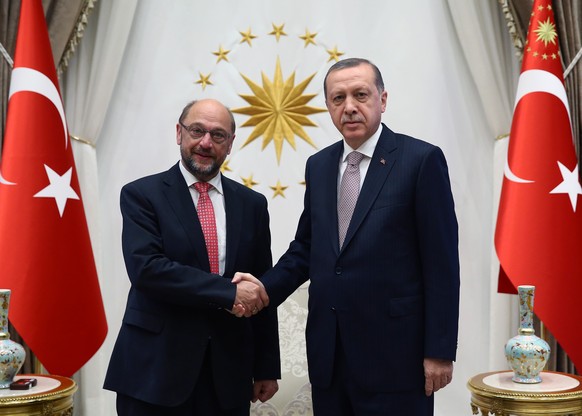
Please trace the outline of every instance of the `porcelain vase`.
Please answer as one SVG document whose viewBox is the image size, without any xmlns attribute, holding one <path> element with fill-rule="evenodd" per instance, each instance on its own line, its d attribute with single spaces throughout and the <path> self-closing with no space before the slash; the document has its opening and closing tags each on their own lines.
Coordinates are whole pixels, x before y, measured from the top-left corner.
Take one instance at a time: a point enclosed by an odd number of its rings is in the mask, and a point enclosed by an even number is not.
<svg viewBox="0 0 582 416">
<path fill-rule="evenodd" d="M 24 363 L 25 355 L 25 350 L 21 345 L 11 340 L 8 330 L 8 315 L 11 290 L 7 289 L 0 289 L 0 389 L 9 388 L 12 381 Z"/>
<path fill-rule="evenodd" d="M 550 355 L 550 348 L 547 342 L 535 335 L 533 324 L 533 313 L 535 286 L 523 285 L 525 286 L 518 286 L 519 306 L 519 324 L 518 335 L 510 339 L 505 346 L 505 353 L 507 361 L 514 373 L 512 380 L 518 383 L 533 384 L 542 382 L 540 375 Z"/>
</svg>

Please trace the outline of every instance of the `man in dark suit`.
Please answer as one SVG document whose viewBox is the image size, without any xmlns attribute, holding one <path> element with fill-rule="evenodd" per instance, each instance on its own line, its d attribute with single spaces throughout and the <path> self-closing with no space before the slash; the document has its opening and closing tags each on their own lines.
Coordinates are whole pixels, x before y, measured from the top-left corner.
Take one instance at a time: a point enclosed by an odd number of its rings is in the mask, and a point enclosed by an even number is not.
<svg viewBox="0 0 582 416">
<path fill-rule="evenodd" d="M 387 94 L 378 68 L 365 59 L 348 59 L 332 65 L 324 81 L 326 104 L 334 124 L 343 136 L 342 140 L 318 152 L 307 160 L 305 176 L 306 186 L 304 206 L 294 241 L 273 269 L 261 278 L 272 304 L 278 305 L 306 280 L 310 280 L 306 337 L 308 362 L 315 416 L 368 416 L 433 415 L 433 393 L 451 382 L 457 344 L 459 293 L 458 230 L 447 167 L 443 153 L 438 147 L 392 131 L 380 122 L 386 107 Z M 237 278 L 251 278 L 246 273 Z"/>
<path fill-rule="evenodd" d="M 117 392 L 117 412 L 125 416 L 241 416 L 249 414 L 250 400 L 267 401 L 277 391 L 280 365 L 276 307 L 266 308 L 261 314 L 256 313 L 269 303 L 260 281 L 250 279 L 235 285 L 231 281 L 237 270 L 247 271 L 259 277 L 272 266 L 267 200 L 263 196 L 221 175 L 219 169 L 232 147 L 235 129 L 233 114 L 222 104 L 214 100 L 201 100 L 187 104 L 178 120 L 176 137 L 182 160 L 165 172 L 139 179 L 124 186 L 121 192 L 121 208 L 123 219 L 122 247 L 131 286 L 121 328 L 111 359 L 104 387 Z M 236 319 L 243 314 L 249 319 Z"/>
</svg>

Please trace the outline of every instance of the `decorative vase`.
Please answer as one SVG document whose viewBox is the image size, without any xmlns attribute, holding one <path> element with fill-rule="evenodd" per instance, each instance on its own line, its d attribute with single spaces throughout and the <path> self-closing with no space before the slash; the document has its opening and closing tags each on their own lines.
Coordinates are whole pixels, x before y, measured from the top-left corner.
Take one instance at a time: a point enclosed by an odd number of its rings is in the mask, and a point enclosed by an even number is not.
<svg viewBox="0 0 582 416">
<path fill-rule="evenodd" d="M 520 324 L 517 336 L 510 339 L 505 346 L 505 354 L 509 365 L 514 373 L 512 380 L 518 383 L 532 384 L 541 382 L 540 373 L 544 367 L 550 355 L 550 348 L 547 342 L 535 335 L 533 324 L 533 310 L 535 286 L 526 285 L 522 286 L 518 286 L 519 306 L 519 320 Z"/>
<path fill-rule="evenodd" d="M 8 313 L 11 290 L 7 289 L 0 289 L 0 389 L 9 388 L 12 381 L 24 363 L 25 355 L 24 348 L 19 344 L 9 339 L 10 335 L 8 331 Z"/>
</svg>

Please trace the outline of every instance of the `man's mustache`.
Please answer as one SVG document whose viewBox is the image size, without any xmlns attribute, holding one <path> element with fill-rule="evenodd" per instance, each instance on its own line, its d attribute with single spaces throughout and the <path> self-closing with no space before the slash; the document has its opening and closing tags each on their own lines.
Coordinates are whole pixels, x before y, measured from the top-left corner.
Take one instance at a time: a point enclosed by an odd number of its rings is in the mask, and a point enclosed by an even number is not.
<svg viewBox="0 0 582 416">
<path fill-rule="evenodd" d="M 344 116 L 346 115 L 342 116 L 341 121 L 342 124 L 352 122 L 363 122 L 364 120 L 359 116 Z"/>
</svg>

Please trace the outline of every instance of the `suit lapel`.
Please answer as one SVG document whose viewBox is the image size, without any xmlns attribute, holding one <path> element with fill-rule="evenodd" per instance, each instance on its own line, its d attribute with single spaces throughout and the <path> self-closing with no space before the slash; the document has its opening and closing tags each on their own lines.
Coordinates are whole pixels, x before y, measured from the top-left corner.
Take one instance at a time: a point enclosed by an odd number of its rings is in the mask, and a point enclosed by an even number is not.
<svg viewBox="0 0 582 416">
<path fill-rule="evenodd" d="M 370 210 L 392 169 L 396 160 L 396 146 L 394 133 L 383 125 L 383 129 L 369 165 L 363 185 L 359 195 L 349 227 L 344 242 L 343 248 L 345 249 Z"/>
<path fill-rule="evenodd" d="M 207 251 L 203 234 L 196 210 L 189 190 L 180 171 L 178 164 L 175 164 L 167 173 L 163 181 L 167 186 L 164 192 L 170 206 L 184 230 L 190 244 L 192 245 L 195 256 L 201 269 L 210 271 L 210 268 Z"/>
<path fill-rule="evenodd" d="M 222 175 L 222 183 L 225 203 L 226 221 L 226 261 L 224 275 L 229 276 L 235 273 L 235 262 L 241 234 L 242 226 L 242 207 L 244 207 L 244 202 L 241 198 L 240 193 L 237 192 L 233 182 Z"/>
<path fill-rule="evenodd" d="M 333 251 L 337 254 L 339 253 L 339 242 L 338 219 L 337 207 L 338 195 L 338 179 L 340 160 L 343 150 L 343 141 L 339 141 L 334 147 L 330 149 L 329 157 L 325 160 L 325 164 L 318 168 L 318 171 L 321 175 L 323 182 L 323 186 L 319 187 L 322 191 L 325 211 L 331 214 L 326 217 L 330 222 L 329 227 L 324 227 L 329 230 L 330 234 L 328 240 L 331 243 Z"/>
</svg>

